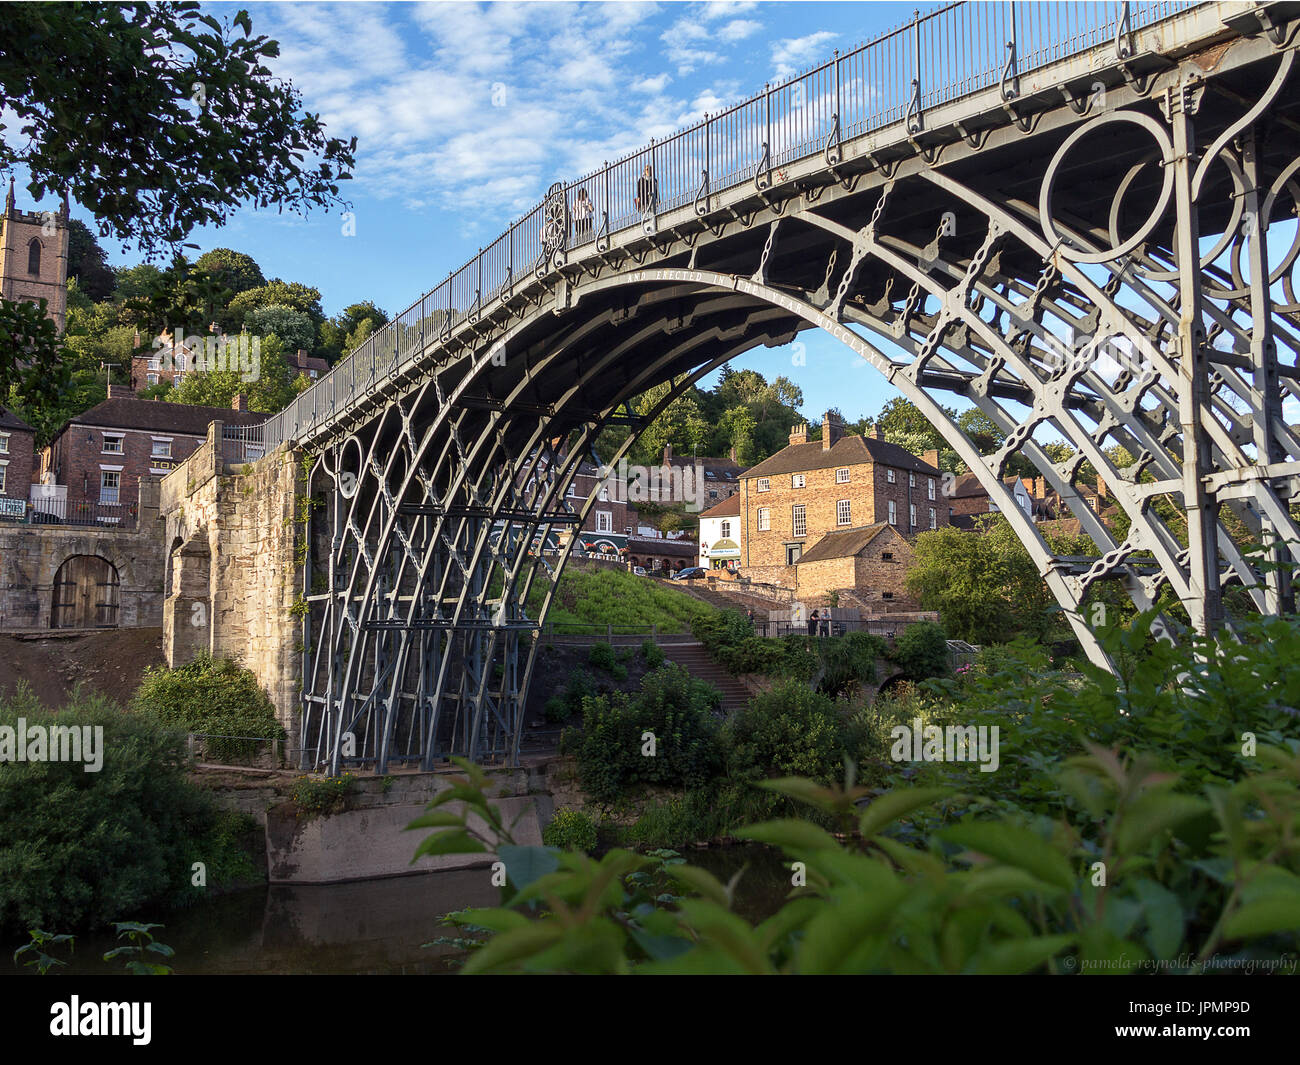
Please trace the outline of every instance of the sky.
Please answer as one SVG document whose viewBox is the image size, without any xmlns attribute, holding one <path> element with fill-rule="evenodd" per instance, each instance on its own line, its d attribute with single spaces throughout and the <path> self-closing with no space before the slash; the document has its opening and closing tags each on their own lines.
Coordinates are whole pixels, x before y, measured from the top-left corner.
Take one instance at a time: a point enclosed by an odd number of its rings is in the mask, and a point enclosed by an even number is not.
<svg viewBox="0 0 1300 1065">
<path fill-rule="evenodd" d="M 355 179 L 343 185 L 354 218 L 317 210 L 306 218 L 244 209 L 222 228 L 196 231 L 189 239 L 201 248 L 228 247 L 251 254 L 266 275 L 317 286 L 328 315 L 366 299 L 393 315 L 421 296 L 536 205 L 553 181 L 572 178 L 753 94 L 767 82 L 786 78 L 911 19 L 915 3 L 841 3 L 315 3 L 251 4 L 254 34 L 266 33 L 280 43 L 280 58 L 269 64 L 275 74 L 292 82 L 332 136 L 357 137 Z M 819 331 L 801 334 L 802 349 L 760 349 L 734 361 L 733 368 L 754 368 L 770 379 L 783 373 L 803 389 L 809 418 L 837 405 L 849 420 L 876 413 L 895 391 L 847 349 Z M 101 240 L 112 265 L 131 265 L 142 259 L 138 252 Z M 220 19 L 233 19 L 239 4 L 204 4 Z M 94 225 L 74 204 L 73 214 Z"/>
</svg>

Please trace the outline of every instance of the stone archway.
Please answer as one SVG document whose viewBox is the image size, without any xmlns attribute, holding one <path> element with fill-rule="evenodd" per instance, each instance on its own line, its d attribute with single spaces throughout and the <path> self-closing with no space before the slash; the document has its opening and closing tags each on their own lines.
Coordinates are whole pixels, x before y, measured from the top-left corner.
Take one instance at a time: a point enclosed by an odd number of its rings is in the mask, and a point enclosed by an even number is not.
<svg viewBox="0 0 1300 1065">
<path fill-rule="evenodd" d="M 167 564 L 169 578 L 163 612 L 164 645 L 167 661 L 174 667 L 192 660 L 199 652 L 211 650 L 211 574 L 212 556 L 206 527 L 194 532 L 187 540 L 175 539 Z"/>
</svg>

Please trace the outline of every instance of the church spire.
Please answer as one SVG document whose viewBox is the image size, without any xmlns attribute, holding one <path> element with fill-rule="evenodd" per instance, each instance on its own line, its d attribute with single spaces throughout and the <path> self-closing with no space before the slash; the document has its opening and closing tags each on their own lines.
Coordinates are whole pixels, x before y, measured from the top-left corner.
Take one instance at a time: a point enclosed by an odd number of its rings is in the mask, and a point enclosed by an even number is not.
<svg viewBox="0 0 1300 1065">
<path fill-rule="evenodd" d="M 15 177 L 11 175 L 10 183 L 5 205 L 5 214 L 12 214 L 15 209 Z"/>
</svg>

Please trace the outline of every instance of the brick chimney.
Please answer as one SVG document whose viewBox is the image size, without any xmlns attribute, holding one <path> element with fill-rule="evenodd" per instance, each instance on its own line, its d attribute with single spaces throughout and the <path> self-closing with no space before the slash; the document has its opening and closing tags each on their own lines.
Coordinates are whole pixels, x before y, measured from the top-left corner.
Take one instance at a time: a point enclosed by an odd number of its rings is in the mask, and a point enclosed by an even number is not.
<svg viewBox="0 0 1300 1065">
<path fill-rule="evenodd" d="M 1034 479 L 1033 490 L 1034 497 L 1041 500 L 1045 500 L 1047 496 L 1047 492 L 1046 481 L 1044 477 L 1040 476 Z"/>
<path fill-rule="evenodd" d="M 864 435 L 868 438 L 878 440 L 884 440 L 883 434 L 878 424 L 873 423 L 873 424 Z"/>
<path fill-rule="evenodd" d="M 843 435 L 843 424 L 829 411 L 824 415 L 822 437 L 822 451 L 829 451 Z"/>
<path fill-rule="evenodd" d="M 806 422 L 793 426 L 789 435 L 789 443 L 791 446 L 807 443 L 807 435 L 808 427 Z"/>
<path fill-rule="evenodd" d="M 1103 479 L 1098 475 L 1097 482 L 1097 495 L 1099 499 L 1107 499 L 1107 487 Z"/>
<path fill-rule="evenodd" d="M 922 457 L 922 461 L 936 469 L 939 469 L 939 453 L 938 449 L 931 449 L 924 452 Z"/>
<path fill-rule="evenodd" d="M 135 390 L 128 385 L 108 384 L 108 393 L 107 398 L 112 399 L 121 398 L 126 399 L 135 398 Z"/>
<path fill-rule="evenodd" d="M 737 463 L 737 451 L 734 445 L 730 449 L 730 461 L 733 463 Z"/>
<path fill-rule="evenodd" d="M 298 349 L 296 353 L 296 365 L 300 368 L 306 367 L 305 366 L 308 355 L 307 349 Z"/>
<path fill-rule="evenodd" d="M 236 411 L 249 411 L 249 399 L 247 394 L 240 393 L 233 396 L 231 404 L 232 409 Z"/>
<path fill-rule="evenodd" d="M 667 466 L 671 465 L 673 454 L 673 449 L 671 443 L 667 443 L 664 448 L 663 457 L 663 465 Z"/>
</svg>

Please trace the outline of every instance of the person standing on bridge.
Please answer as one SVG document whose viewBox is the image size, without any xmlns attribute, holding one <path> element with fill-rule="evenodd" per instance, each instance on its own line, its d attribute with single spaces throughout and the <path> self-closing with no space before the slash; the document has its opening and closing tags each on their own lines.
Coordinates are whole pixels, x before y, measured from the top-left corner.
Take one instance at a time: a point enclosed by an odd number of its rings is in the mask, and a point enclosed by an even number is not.
<svg viewBox="0 0 1300 1065">
<path fill-rule="evenodd" d="M 635 203 L 638 211 L 645 215 L 651 214 L 657 206 L 658 198 L 658 184 L 651 165 L 647 163 L 644 168 L 642 177 L 638 179 Z"/>
<path fill-rule="evenodd" d="M 585 242 L 590 236 L 592 228 L 592 218 L 594 211 L 594 206 L 584 186 L 577 190 L 575 202 L 572 213 L 574 221 L 574 234 L 577 242 Z"/>
<path fill-rule="evenodd" d="M 808 636 L 812 637 L 817 635 L 817 631 L 819 619 L 819 615 L 818 611 L 814 609 L 809 615 L 807 623 Z"/>
</svg>

